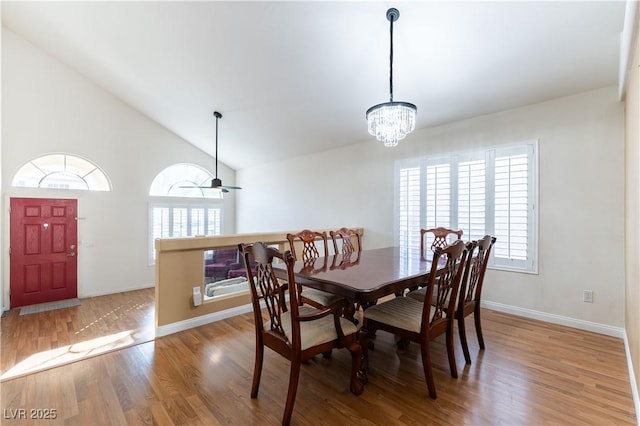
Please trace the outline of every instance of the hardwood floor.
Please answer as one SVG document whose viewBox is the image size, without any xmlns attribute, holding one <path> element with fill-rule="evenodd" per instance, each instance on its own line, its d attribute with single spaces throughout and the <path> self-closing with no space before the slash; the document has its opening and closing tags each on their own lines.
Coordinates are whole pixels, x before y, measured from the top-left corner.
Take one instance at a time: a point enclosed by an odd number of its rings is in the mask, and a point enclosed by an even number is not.
<svg viewBox="0 0 640 426">
<path fill-rule="evenodd" d="M 393 336 L 383 332 L 377 333 L 375 350 L 370 351 L 369 381 L 362 396 L 354 396 L 349 391 L 350 356 L 347 350 L 334 351 L 331 358 L 316 357 L 302 368 L 292 424 L 447 425 L 541 425 L 589 425 L 636 424 L 623 341 L 619 339 L 491 311 L 484 310 L 483 325 L 487 350 L 479 352 L 472 323 L 467 325 L 473 365 L 465 366 L 461 348 L 457 348 L 459 379 L 450 378 L 443 338 L 436 340 L 432 349 L 438 400 L 429 400 L 423 375 L 418 345 L 412 344 L 405 350 L 396 350 Z M 131 424 L 229 425 L 280 424 L 286 396 L 289 363 L 277 354 L 266 350 L 260 391 L 257 399 L 250 398 L 255 346 L 252 314 L 246 314 L 44 371 L 4 381 L 0 385 L 2 424 L 126 425 Z M 30 414 L 44 414 L 33 410 L 55 409 L 56 419 L 35 421 Z M 17 418 L 23 410 L 26 418 Z"/>
<path fill-rule="evenodd" d="M 80 306 L 20 316 L 20 307 L 7 311 L 1 320 L 0 381 L 60 365 L 153 339 L 155 330 L 154 323 L 154 287 L 129 292 L 82 299 Z"/>
</svg>

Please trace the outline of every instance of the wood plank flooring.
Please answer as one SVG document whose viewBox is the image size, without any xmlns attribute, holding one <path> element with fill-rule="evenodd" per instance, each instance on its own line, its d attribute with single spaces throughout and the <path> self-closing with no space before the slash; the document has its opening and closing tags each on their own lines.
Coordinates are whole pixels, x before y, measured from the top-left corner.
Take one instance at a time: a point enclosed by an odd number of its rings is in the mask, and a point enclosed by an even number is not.
<svg viewBox="0 0 640 426">
<path fill-rule="evenodd" d="M 297 425 L 466 425 L 631 425 L 636 423 L 623 340 L 496 312 L 483 310 L 486 351 L 479 351 L 472 323 L 467 325 L 473 364 L 466 367 L 461 349 L 457 348 L 459 379 L 450 378 L 443 339 L 435 342 L 432 349 L 438 400 L 429 400 L 423 375 L 418 345 L 412 343 L 406 350 L 396 350 L 393 336 L 383 332 L 377 333 L 375 350 L 370 352 L 369 382 L 360 397 L 349 393 L 350 356 L 346 350 L 334 351 L 330 360 L 320 356 L 303 365 L 292 424 Z M 185 425 L 280 425 L 287 390 L 289 363 L 273 352 L 266 350 L 261 387 L 257 400 L 249 398 L 254 358 L 254 335 L 252 314 L 246 314 L 55 368 L 2 382 L 0 388 L 3 425 L 132 425 L 136 424 Z M 31 414 L 44 414 L 33 410 L 55 409 L 55 419 L 33 420 Z"/>
<path fill-rule="evenodd" d="M 21 316 L 19 307 L 6 312 L 1 321 L 0 381 L 60 365 L 146 341 L 153 340 L 155 331 L 154 320 L 155 299 L 154 288 L 140 290 L 82 299 L 79 306 Z"/>
</svg>

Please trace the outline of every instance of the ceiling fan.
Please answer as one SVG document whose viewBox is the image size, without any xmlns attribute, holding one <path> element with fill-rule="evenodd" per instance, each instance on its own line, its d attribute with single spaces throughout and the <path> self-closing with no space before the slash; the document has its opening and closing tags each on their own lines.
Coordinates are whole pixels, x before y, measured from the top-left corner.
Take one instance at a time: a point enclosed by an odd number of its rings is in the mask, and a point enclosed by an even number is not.
<svg viewBox="0 0 640 426">
<path fill-rule="evenodd" d="M 218 178 L 218 119 L 222 118 L 222 114 L 215 110 L 213 114 L 216 119 L 215 156 L 215 177 L 211 181 L 211 186 L 186 186 L 182 188 L 190 188 L 211 189 L 218 190 L 224 193 L 228 193 L 230 189 L 242 189 L 241 187 L 235 186 L 230 186 L 222 185 L 222 180 Z"/>
</svg>

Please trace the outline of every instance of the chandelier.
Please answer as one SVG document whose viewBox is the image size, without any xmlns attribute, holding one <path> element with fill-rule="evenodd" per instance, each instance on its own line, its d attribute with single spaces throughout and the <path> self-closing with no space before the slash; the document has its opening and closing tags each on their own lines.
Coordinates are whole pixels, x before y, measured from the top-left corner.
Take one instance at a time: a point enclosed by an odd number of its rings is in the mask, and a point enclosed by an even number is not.
<svg viewBox="0 0 640 426">
<path fill-rule="evenodd" d="M 397 145 L 399 140 L 404 139 L 406 135 L 415 129 L 415 119 L 417 110 L 416 106 L 410 103 L 393 101 L 393 23 L 399 19 L 399 11 L 394 8 L 389 8 L 386 14 L 387 18 L 390 22 L 390 76 L 389 80 L 390 94 L 390 101 L 373 106 L 367 110 L 366 115 L 369 133 L 384 143 L 385 147 L 392 147 Z"/>
</svg>

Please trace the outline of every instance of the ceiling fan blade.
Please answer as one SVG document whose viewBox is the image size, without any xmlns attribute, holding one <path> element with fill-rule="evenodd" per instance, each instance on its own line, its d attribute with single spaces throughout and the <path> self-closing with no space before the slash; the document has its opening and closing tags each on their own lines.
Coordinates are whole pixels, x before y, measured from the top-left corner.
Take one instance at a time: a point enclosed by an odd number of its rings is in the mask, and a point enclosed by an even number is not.
<svg viewBox="0 0 640 426">
<path fill-rule="evenodd" d="M 209 186 L 205 186 L 189 185 L 179 186 L 179 188 L 184 189 L 208 189 L 219 190 L 224 193 L 229 192 L 224 186 L 220 185 L 213 185 L 213 184 Z"/>
<path fill-rule="evenodd" d="M 222 188 L 231 189 L 242 189 L 241 187 L 235 186 L 221 185 Z"/>
</svg>

